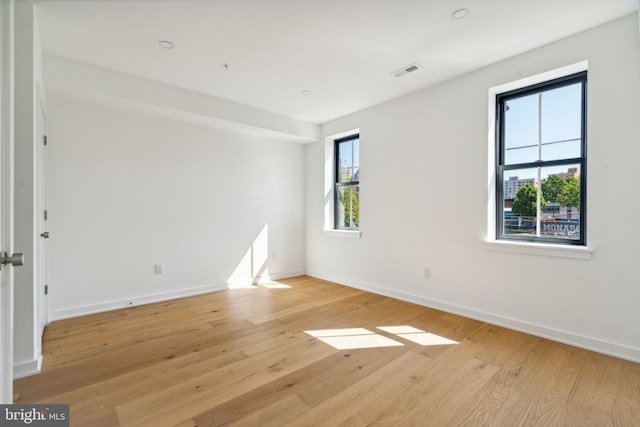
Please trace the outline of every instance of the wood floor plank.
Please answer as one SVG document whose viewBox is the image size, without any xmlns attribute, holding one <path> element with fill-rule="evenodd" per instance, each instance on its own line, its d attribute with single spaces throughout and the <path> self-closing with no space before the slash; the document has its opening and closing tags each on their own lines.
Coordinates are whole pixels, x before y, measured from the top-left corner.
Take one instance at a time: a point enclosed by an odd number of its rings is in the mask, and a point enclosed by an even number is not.
<svg viewBox="0 0 640 427">
<path fill-rule="evenodd" d="M 476 357 L 501 367 L 486 385 L 473 396 L 469 398 L 467 404 L 449 421 L 451 425 L 472 427 L 481 426 L 509 426 L 513 421 L 512 408 L 522 397 L 523 393 L 512 387 L 513 382 L 521 375 L 522 371 L 535 362 L 537 354 L 536 350 L 540 347 L 542 340 L 502 328 L 489 326 L 480 330 L 470 338 L 481 342 L 481 348 Z"/>
<path fill-rule="evenodd" d="M 286 426 L 336 426 L 346 422 L 350 423 L 355 418 L 364 413 L 364 408 L 388 399 L 389 394 L 396 394 L 415 381 L 413 378 L 419 375 L 422 370 L 426 369 L 431 360 L 419 354 L 412 352 L 406 352 L 399 357 L 376 371 L 375 374 L 367 377 L 314 407 L 292 422 L 282 424 Z M 352 422 L 357 424 L 358 420 Z"/>
<path fill-rule="evenodd" d="M 286 345 L 279 347 L 217 370 L 210 371 L 180 384 L 116 407 L 122 425 L 139 426 L 158 418 L 169 425 L 190 416 L 194 416 L 213 406 L 223 403 L 254 388 L 265 384 L 332 354 L 335 350 L 319 342 L 312 343 L 307 345 L 303 342 L 296 343 L 291 342 Z"/>
<path fill-rule="evenodd" d="M 233 289 L 54 322 L 46 327 L 43 342 L 43 373 L 14 381 L 16 403 L 69 403 L 71 426 L 158 426 L 203 427 L 229 425 L 246 426 L 425 426 L 640 426 L 640 365 L 546 340 L 486 323 L 373 294 L 307 276 L 282 280 L 277 287 L 259 285 L 244 289 Z M 305 332 L 311 330 L 333 330 L 359 328 L 402 344 L 394 347 L 337 349 Z M 377 329 L 384 326 L 410 326 L 451 341 L 446 344 L 418 343 L 389 331 Z"/>
<path fill-rule="evenodd" d="M 640 408 L 637 406 L 640 401 L 640 364 L 622 361 L 620 365 L 621 371 L 618 383 L 618 390 L 615 398 L 613 410 L 613 425 L 618 426 L 640 426 Z"/>
<path fill-rule="evenodd" d="M 509 412 L 510 408 L 521 398 L 521 393 L 511 387 L 499 383 L 489 382 L 486 386 L 476 392 L 474 396 L 469 396 L 464 406 L 469 406 L 470 410 L 463 409 L 455 413 L 449 421 L 449 425 L 464 427 L 493 426 L 507 426 L 511 423 Z"/>
<path fill-rule="evenodd" d="M 252 316 L 248 319 L 253 323 L 258 324 L 271 320 L 292 315 L 296 315 L 313 309 L 320 308 L 326 305 L 338 302 L 350 296 L 354 296 L 360 292 L 356 290 L 351 290 L 339 295 L 328 295 L 302 304 L 298 304 L 292 307 L 288 307 L 277 311 L 271 310 L 263 314 Z"/>
<path fill-rule="evenodd" d="M 252 412 L 241 418 L 228 424 L 232 426 L 243 426 L 280 427 L 285 423 L 296 419 L 310 409 L 309 406 L 296 395 L 292 394 L 288 394 L 282 398 L 275 401 L 270 405 Z M 203 423 L 202 425 L 208 426 L 212 424 Z"/>
<path fill-rule="evenodd" d="M 311 406 L 315 406 L 324 401 L 329 399 L 344 389 L 356 383 L 397 358 L 406 351 L 402 348 L 394 347 L 393 348 L 377 349 L 344 350 L 331 355 L 291 374 L 257 388 L 247 393 L 220 405 L 196 417 L 197 421 L 202 425 L 211 426 L 225 425 L 231 422 L 235 422 L 254 410 L 270 404 L 275 400 L 280 399 L 282 395 L 294 393 Z M 245 402 L 251 402 L 250 406 Z"/>
<path fill-rule="evenodd" d="M 499 368 L 479 359 L 473 358 L 458 366 L 457 370 L 449 376 L 447 381 L 440 381 L 436 386 L 427 375 L 417 378 L 415 390 L 410 393 L 404 393 L 389 404 L 384 412 L 372 411 L 366 420 L 368 424 L 375 423 L 379 425 L 411 425 L 422 426 L 428 423 L 435 426 L 444 426 L 451 425 L 450 420 L 465 404 L 466 399 L 487 383 L 491 377 Z M 400 411 L 396 410 L 403 402 L 406 406 Z"/>
<path fill-rule="evenodd" d="M 613 425 L 613 408 L 618 386 L 618 380 L 622 367 L 618 364 L 612 366 L 607 363 L 607 357 L 586 351 L 575 351 L 574 356 L 580 358 L 582 367 L 579 371 L 575 384 L 569 396 L 565 408 L 564 425 L 579 426 L 600 426 Z"/>
<path fill-rule="evenodd" d="M 245 355 L 239 351 L 225 353 L 216 358 L 204 359 L 197 353 L 193 353 L 180 357 L 127 374 L 72 391 L 52 398 L 54 400 L 64 402 L 73 402 L 71 408 L 74 418 L 82 425 L 93 425 L 107 413 L 110 415 L 110 410 L 139 398 L 157 393 L 196 377 L 204 371 L 230 365 L 240 360 L 246 359 Z"/>
<path fill-rule="evenodd" d="M 127 350 L 127 357 L 121 357 L 122 351 L 111 352 L 89 359 L 85 359 L 61 369 L 45 370 L 37 377 L 27 377 L 21 382 L 26 384 L 43 381 L 49 385 L 45 388 L 27 388 L 23 398 L 31 400 L 40 401 L 48 397 L 63 393 L 72 389 L 117 376 L 143 368 L 149 365 L 161 362 L 196 350 L 207 343 L 215 340 L 210 331 L 201 331 L 177 333 L 158 339 L 143 340 L 140 345 L 132 346 Z M 73 375 L 70 375 L 69 368 L 72 368 Z"/>
<path fill-rule="evenodd" d="M 564 411 L 580 370 L 584 368 L 582 361 L 573 358 L 572 353 L 578 350 L 563 345 L 546 346 L 537 362 L 546 365 L 546 369 L 539 369 L 532 375 L 521 375 L 513 382 L 513 386 L 522 392 L 527 391 L 527 399 L 520 399 L 511 409 L 514 425 L 527 425 L 564 426 Z"/>
<path fill-rule="evenodd" d="M 102 356 L 112 351 L 118 353 L 123 349 L 142 342 L 156 341 L 165 337 L 169 337 L 173 334 L 178 333 L 182 334 L 186 331 L 177 327 L 172 328 L 164 328 L 160 330 L 157 328 L 143 332 L 124 334 L 120 336 L 106 336 L 102 335 L 100 340 L 92 339 L 90 345 L 87 345 L 86 339 L 84 343 L 70 344 L 57 342 L 54 346 L 50 345 L 45 346 L 44 353 L 46 357 L 46 369 L 56 369 L 65 365 L 74 364 L 90 358 Z M 203 322 L 189 327 L 188 333 L 194 332 L 203 331 L 205 335 L 210 333 L 213 326 L 209 323 Z"/>
</svg>

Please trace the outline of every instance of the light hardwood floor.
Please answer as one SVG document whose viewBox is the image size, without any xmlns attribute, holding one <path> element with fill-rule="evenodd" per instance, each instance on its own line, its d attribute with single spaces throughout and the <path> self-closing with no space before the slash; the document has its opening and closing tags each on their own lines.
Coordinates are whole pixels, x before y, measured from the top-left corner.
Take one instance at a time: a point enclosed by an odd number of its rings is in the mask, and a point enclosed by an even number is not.
<svg viewBox="0 0 640 427">
<path fill-rule="evenodd" d="M 254 426 L 640 426 L 640 365 L 495 326 L 304 276 L 278 282 L 286 287 L 236 289 L 54 322 L 45 329 L 43 373 L 15 381 L 18 403 L 70 403 L 72 426 L 212 426 L 225 425 Z M 403 345 L 389 347 L 339 350 L 304 331 L 360 327 Z M 422 345 L 376 328 L 387 326 L 411 326 L 458 344 Z M 349 344 L 355 337 L 341 338 Z"/>
</svg>

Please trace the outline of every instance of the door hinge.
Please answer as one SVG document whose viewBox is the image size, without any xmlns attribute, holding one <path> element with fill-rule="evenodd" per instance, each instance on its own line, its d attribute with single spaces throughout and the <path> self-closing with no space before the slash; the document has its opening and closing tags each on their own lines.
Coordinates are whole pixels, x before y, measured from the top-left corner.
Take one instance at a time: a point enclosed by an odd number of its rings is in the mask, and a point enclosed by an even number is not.
<svg viewBox="0 0 640 427">
<path fill-rule="evenodd" d="M 44 220 L 48 220 L 48 210 L 44 210 Z"/>
<path fill-rule="evenodd" d="M 46 147 L 48 142 L 47 139 L 47 135 L 44 135 L 43 138 L 43 142 Z"/>
<path fill-rule="evenodd" d="M 44 294 L 47 295 L 48 295 L 48 285 L 45 285 L 44 290 Z"/>
</svg>

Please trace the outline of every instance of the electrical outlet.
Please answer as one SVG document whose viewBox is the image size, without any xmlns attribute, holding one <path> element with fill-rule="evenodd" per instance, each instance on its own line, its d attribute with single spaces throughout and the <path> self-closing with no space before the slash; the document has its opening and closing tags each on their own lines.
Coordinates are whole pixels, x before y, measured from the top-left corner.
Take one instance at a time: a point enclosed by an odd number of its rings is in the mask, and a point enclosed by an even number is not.
<svg viewBox="0 0 640 427">
<path fill-rule="evenodd" d="M 164 273 L 164 265 L 162 264 L 155 264 L 155 274 L 159 275 Z"/>
<path fill-rule="evenodd" d="M 431 278 L 431 268 L 429 267 L 425 267 L 424 270 L 424 278 L 429 279 Z"/>
</svg>

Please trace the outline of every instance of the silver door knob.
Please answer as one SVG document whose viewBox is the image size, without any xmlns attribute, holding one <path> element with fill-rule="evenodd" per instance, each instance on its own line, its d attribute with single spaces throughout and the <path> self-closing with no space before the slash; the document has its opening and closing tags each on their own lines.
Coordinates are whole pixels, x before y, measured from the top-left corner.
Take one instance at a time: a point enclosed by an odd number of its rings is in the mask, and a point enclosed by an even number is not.
<svg viewBox="0 0 640 427">
<path fill-rule="evenodd" d="M 24 254 L 22 253 L 14 253 L 13 255 L 9 256 L 8 257 L 7 253 L 3 252 L 0 257 L 0 261 L 2 265 L 11 265 L 16 267 L 18 266 L 22 266 L 24 263 Z"/>
<path fill-rule="evenodd" d="M 48 239 L 49 237 L 49 233 L 48 231 L 46 232 L 41 233 L 41 237 Z"/>
</svg>

